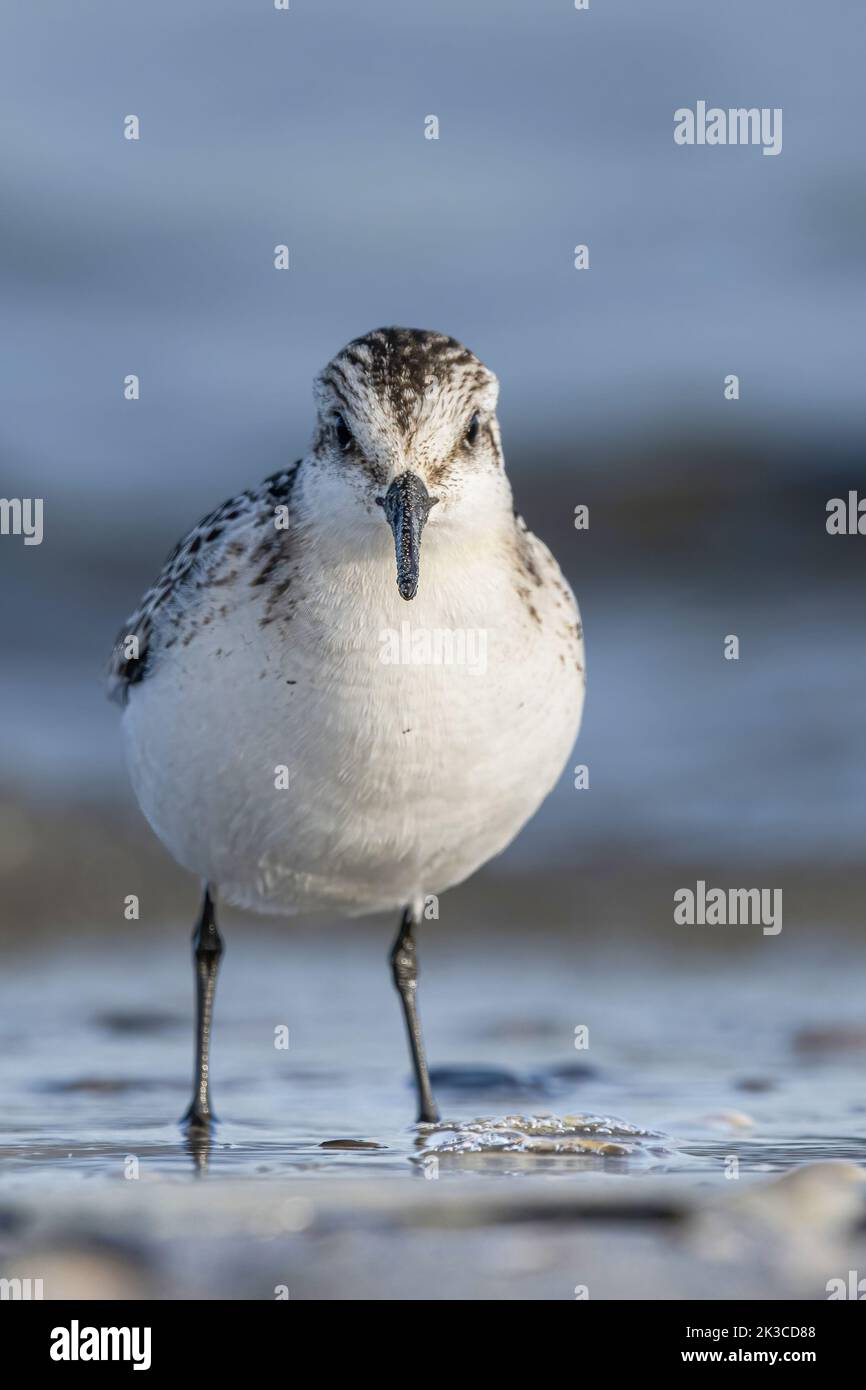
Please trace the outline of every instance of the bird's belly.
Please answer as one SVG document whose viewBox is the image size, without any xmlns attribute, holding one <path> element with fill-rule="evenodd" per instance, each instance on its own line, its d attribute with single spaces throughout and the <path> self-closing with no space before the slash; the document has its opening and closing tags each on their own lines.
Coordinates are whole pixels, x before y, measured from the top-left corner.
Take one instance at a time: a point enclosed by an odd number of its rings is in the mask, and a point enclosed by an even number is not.
<svg viewBox="0 0 866 1390">
<path fill-rule="evenodd" d="M 506 846 L 538 806 L 559 776 L 577 731 L 582 700 L 582 673 L 526 627 L 511 631 L 505 644 L 477 629 L 435 639 L 435 627 L 351 632 L 324 645 L 296 626 L 293 644 L 276 632 L 215 633 L 196 640 L 180 663 L 155 671 L 132 695 L 125 719 L 130 768 L 140 803 L 156 832 L 181 862 L 212 882 L 231 900 L 258 910 L 288 913 L 332 909 L 351 914 L 398 907 L 460 881 Z"/>
</svg>

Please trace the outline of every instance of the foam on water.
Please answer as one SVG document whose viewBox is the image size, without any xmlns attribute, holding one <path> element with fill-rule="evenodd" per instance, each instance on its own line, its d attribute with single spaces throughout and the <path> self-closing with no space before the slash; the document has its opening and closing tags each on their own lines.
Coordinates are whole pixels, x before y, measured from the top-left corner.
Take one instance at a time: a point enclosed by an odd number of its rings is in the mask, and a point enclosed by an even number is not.
<svg viewBox="0 0 866 1390">
<path fill-rule="evenodd" d="M 562 1155 L 645 1160 L 668 1153 L 663 1135 L 612 1117 L 587 1114 L 559 1116 L 544 1112 L 531 1115 L 512 1114 L 501 1118 L 482 1118 L 461 1122 L 457 1121 L 419 1127 L 427 1140 L 415 1160 L 423 1165 L 434 1157 L 438 1160 L 477 1154 L 485 1156 L 521 1154 L 529 1158 Z"/>
</svg>

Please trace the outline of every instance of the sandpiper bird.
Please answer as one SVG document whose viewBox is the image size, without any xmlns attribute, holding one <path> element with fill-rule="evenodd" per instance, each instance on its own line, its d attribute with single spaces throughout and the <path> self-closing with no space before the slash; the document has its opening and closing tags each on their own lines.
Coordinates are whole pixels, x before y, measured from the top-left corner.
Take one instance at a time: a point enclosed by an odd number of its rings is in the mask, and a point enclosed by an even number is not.
<svg viewBox="0 0 866 1390">
<path fill-rule="evenodd" d="M 178 861 L 202 878 L 204 899 L 193 937 L 197 985 L 197 1051 L 193 1100 L 184 1119 L 195 1129 L 210 1126 L 209 1041 L 221 939 L 215 919 L 215 897 L 262 912 L 360 915 L 390 909 L 403 911 L 390 961 L 407 1028 L 422 1122 L 437 1119 L 417 1015 L 415 930 L 430 899 L 463 880 L 508 845 L 558 780 L 577 733 L 584 696 L 582 631 L 575 599 L 550 553 L 515 512 L 501 452 L 496 377 L 458 341 L 434 332 L 387 327 L 352 341 L 316 379 L 318 422 L 307 456 L 212 511 L 182 539 L 118 638 L 110 668 L 111 691 L 122 702 L 125 747 L 135 793 L 152 828 Z"/>
</svg>

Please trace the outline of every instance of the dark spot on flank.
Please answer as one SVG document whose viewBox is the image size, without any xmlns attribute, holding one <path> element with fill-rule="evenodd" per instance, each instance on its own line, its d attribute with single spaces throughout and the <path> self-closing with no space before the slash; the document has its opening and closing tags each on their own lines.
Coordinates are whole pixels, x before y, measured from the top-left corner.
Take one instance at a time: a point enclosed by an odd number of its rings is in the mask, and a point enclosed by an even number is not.
<svg viewBox="0 0 866 1390">
<path fill-rule="evenodd" d="M 543 581 L 541 576 L 530 555 L 527 550 L 523 557 L 524 569 L 538 587 L 542 585 Z"/>
<path fill-rule="evenodd" d="M 278 552 L 272 555 L 265 565 L 251 582 L 251 587 L 257 587 L 265 584 L 277 568 L 281 558 Z"/>
<path fill-rule="evenodd" d="M 519 596 L 523 602 L 533 620 L 541 627 L 542 625 L 542 620 L 537 610 L 531 601 L 531 591 L 523 586 L 519 586 L 517 590 Z"/>
<path fill-rule="evenodd" d="M 272 554 L 275 543 L 275 534 L 266 534 L 251 553 L 250 560 L 254 563 Z"/>
</svg>

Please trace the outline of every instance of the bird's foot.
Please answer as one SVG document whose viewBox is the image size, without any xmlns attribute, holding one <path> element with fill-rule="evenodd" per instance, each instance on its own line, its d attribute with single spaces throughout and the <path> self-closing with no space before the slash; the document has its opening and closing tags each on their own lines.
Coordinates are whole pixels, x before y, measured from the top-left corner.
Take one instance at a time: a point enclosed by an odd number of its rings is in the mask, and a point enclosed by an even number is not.
<svg viewBox="0 0 866 1390">
<path fill-rule="evenodd" d="M 210 1109 L 203 1107 L 198 1102 L 192 1102 L 182 1117 L 180 1122 L 190 1133 L 209 1134 L 216 1123 L 216 1117 Z"/>
</svg>

